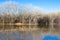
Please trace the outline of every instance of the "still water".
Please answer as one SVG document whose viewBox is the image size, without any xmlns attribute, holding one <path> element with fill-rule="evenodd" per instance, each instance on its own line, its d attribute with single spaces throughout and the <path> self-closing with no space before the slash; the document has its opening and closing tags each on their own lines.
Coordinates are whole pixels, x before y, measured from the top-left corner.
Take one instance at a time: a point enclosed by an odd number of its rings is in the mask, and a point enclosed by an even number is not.
<svg viewBox="0 0 60 40">
<path fill-rule="evenodd" d="M 8 32 L 0 32 L 0 40 L 60 40 L 60 35 L 54 33 L 52 34 L 48 33 L 50 31 L 43 30 L 43 32 L 39 31 L 34 31 L 30 32 L 24 31 L 20 31 Z M 6 26 L 5 25 L 5 29 L 10 29 L 15 27 L 16 26 L 12 27 L 14 26 L 8 26 L 10 27 Z M 4 29 L 2 27 L 1 25 L 1 29 Z M 46 33 L 44 33 L 45 31 Z"/>
<path fill-rule="evenodd" d="M 42 33 L 32 32 L 5 32 L 7 33 L 0 32 L 0 40 L 60 40 L 59 38 L 60 36 L 56 34 L 50 35 L 52 34 L 45 33 L 47 34 Z"/>
</svg>

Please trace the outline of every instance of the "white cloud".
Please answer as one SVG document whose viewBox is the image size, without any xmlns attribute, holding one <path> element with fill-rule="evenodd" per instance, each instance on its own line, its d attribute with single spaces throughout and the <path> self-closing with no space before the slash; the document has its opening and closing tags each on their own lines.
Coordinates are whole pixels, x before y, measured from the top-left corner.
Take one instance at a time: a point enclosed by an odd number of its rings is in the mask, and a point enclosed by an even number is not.
<svg viewBox="0 0 60 40">
<path fill-rule="evenodd" d="M 4 12 L 9 13 L 7 12 L 12 13 L 16 13 L 17 11 L 20 7 L 20 5 L 18 3 L 9 1 L 10 2 L 4 2 L 0 3 L 0 12 Z"/>
<path fill-rule="evenodd" d="M 21 11 L 19 10 L 22 9 L 20 10 L 24 9 L 23 13 L 25 10 L 28 14 L 28 12 L 35 13 L 43 13 L 43 12 L 42 8 L 39 7 L 32 4 L 33 3 L 25 4 L 20 4 L 16 2 L 12 2 L 11 1 L 7 2 L 4 2 L 0 3 L 0 11 L 3 12 L 8 12 L 9 11 L 11 13 L 15 12 L 14 13 Z"/>
<path fill-rule="evenodd" d="M 43 13 L 43 9 L 39 7 L 34 5 L 31 3 L 29 4 L 24 4 L 25 8 L 31 10 L 29 11 L 34 12 L 37 13 L 35 12 L 39 13 Z"/>
</svg>

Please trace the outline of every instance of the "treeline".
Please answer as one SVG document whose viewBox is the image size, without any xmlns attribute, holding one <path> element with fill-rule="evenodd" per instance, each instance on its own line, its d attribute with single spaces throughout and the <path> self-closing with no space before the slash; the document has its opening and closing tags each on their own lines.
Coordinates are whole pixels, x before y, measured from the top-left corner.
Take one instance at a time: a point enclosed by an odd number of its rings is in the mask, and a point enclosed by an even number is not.
<svg viewBox="0 0 60 40">
<path fill-rule="evenodd" d="M 0 23 L 35 23 L 39 26 L 42 27 L 46 26 L 47 27 L 51 25 L 51 24 L 56 25 L 60 25 L 60 18 L 59 14 L 54 15 L 56 14 L 23 14 L 19 13 L 21 14 L 13 14 L 15 15 L 7 14 L 0 14 Z"/>
<path fill-rule="evenodd" d="M 30 7 L 31 8 L 23 6 L 22 8 L 18 5 L 15 3 L 10 3 L 6 2 L 8 3 L 2 3 L 4 4 L 0 5 L 1 6 L 0 9 L 0 24 L 3 23 L 3 24 L 14 23 L 24 23 L 31 24 L 29 23 L 34 24 L 38 24 L 36 25 L 40 28 L 48 28 L 52 26 L 56 27 L 54 28 L 59 28 L 60 24 L 60 12 L 58 12 L 48 13 L 48 14 L 41 11 L 39 8 L 35 7 L 32 8 Z M 12 6 L 12 4 L 13 4 L 13 5 Z"/>
</svg>

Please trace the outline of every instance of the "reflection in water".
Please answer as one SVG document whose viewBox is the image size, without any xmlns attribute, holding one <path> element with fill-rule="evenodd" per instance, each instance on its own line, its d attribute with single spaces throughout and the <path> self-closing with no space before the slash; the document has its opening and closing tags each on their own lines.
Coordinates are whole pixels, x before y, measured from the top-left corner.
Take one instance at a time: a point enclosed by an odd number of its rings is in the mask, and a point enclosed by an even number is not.
<svg viewBox="0 0 60 40">
<path fill-rule="evenodd" d="M 43 38 L 47 35 L 45 34 L 49 34 L 49 28 L 40 28 L 40 30 L 31 32 L 28 32 L 24 31 L 26 32 L 22 31 L 16 31 L 10 32 L 12 31 L 8 32 L 0 32 L 0 40 L 45 40 L 45 38 Z M 26 27 L 28 29 L 30 27 L 26 26 L 19 26 L 13 25 L 15 26 L 9 25 L 11 26 L 7 25 L 4 25 L 4 29 L 2 27 L 3 30 L 7 29 L 17 29 L 15 28 L 19 29 L 19 27 L 23 28 L 21 27 L 25 28 Z M 34 27 L 32 26 L 31 26 L 32 28 Z M 43 29 L 43 30 L 42 31 L 42 29 Z M 45 29 L 46 29 L 46 30 L 45 31 Z M 48 33 L 45 33 L 46 32 Z M 54 34 L 53 33 L 53 35 L 54 35 Z M 52 35 L 51 34 L 51 36 L 52 36 Z M 57 34 L 57 36 L 58 36 L 58 35 Z M 52 37 L 52 39 L 53 39 L 53 38 Z M 46 38 L 46 40 L 47 40 L 47 39 Z"/>
<path fill-rule="evenodd" d="M 60 40 L 58 36 L 53 34 L 54 35 L 47 34 L 49 35 L 45 35 L 43 39 L 44 40 Z"/>
<path fill-rule="evenodd" d="M 0 40 L 33 40 L 32 35 L 30 33 L 26 32 L 22 32 L 16 33 L 18 32 L 14 32 L 12 33 L 5 33 L 7 34 L 3 33 L 0 33 Z"/>
<path fill-rule="evenodd" d="M 57 38 L 59 38 L 58 34 L 57 36 L 53 34 L 54 35 L 49 35 L 41 33 L 31 32 L 9 32 L 11 33 L 7 32 L 7 33 L 0 32 L 0 40 L 45 40 L 50 39 L 53 40 L 51 39 L 58 40 Z M 46 38 L 47 39 L 45 39 L 45 38 Z"/>
</svg>

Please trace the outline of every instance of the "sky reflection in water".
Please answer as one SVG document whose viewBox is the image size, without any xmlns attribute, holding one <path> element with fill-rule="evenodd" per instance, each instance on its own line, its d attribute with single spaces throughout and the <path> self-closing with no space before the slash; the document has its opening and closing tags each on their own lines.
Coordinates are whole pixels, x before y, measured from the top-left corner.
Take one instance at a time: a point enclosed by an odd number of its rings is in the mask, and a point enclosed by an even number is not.
<svg viewBox="0 0 60 40">
<path fill-rule="evenodd" d="M 25 32 L 21 32 L 17 33 L 19 32 L 15 32 L 11 33 L 13 32 L 9 33 L 1 33 L 0 31 L 0 40 L 60 40 L 58 36 L 56 35 L 45 34 L 41 34 L 37 33 L 39 34 L 35 33 Z"/>
</svg>

